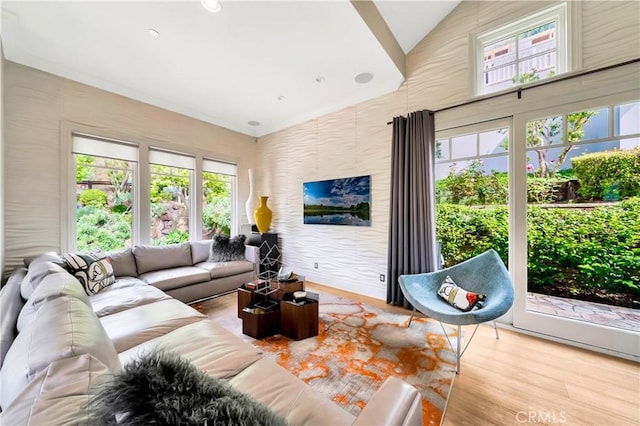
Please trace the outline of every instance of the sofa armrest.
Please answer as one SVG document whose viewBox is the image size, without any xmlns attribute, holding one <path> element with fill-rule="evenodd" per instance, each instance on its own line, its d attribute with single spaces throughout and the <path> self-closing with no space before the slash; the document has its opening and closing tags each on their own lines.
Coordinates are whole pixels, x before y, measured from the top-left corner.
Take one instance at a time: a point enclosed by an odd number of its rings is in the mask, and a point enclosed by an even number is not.
<svg viewBox="0 0 640 426">
<path fill-rule="evenodd" d="M 373 396 L 358 416 L 353 425 L 409 425 L 422 426 L 422 397 L 414 387 L 395 377 L 389 377 L 380 388 Z"/>
<path fill-rule="evenodd" d="M 253 263 L 258 263 L 259 261 L 259 247 L 246 245 L 245 248 L 245 256 L 247 260 Z"/>
</svg>

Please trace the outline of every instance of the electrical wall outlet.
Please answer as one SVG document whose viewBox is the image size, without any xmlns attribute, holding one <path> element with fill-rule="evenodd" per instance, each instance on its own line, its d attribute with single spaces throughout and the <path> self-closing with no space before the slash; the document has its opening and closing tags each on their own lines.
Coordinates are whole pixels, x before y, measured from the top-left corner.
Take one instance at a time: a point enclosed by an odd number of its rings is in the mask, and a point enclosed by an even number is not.
<svg viewBox="0 0 640 426">
<path fill-rule="evenodd" d="M 318 264 L 316 261 L 314 264 L 314 269 L 318 269 Z"/>
<path fill-rule="evenodd" d="M 385 282 L 385 274 L 380 274 L 380 278 L 379 276 L 380 282 Z"/>
</svg>

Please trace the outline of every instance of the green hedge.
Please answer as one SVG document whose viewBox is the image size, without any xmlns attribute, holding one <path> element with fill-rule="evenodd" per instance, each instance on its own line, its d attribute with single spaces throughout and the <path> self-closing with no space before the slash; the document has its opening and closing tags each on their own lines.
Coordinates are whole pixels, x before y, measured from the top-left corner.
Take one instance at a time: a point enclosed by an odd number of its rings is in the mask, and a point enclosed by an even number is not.
<svg viewBox="0 0 640 426">
<path fill-rule="evenodd" d="M 528 273 L 529 291 L 538 291 L 547 286 L 561 283 L 570 285 L 580 292 L 590 288 L 604 289 L 611 293 L 630 293 L 640 296 L 640 198 L 631 198 L 613 206 L 604 206 L 588 209 L 543 208 L 529 205 L 528 216 Z M 442 253 L 447 266 L 458 263 L 490 248 L 495 249 L 506 263 L 508 255 L 508 214 L 506 206 L 489 206 L 482 209 L 458 205 L 443 204 L 437 206 L 437 236 L 442 245 Z"/>
<path fill-rule="evenodd" d="M 456 174 L 452 174 L 436 182 L 436 202 L 468 205 L 506 204 L 508 199 L 508 174 L 503 172 L 493 172 L 489 174 L 476 174 L 464 170 Z M 544 178 L 536 177 L 529 175 L 527 179 L 527 185 L 528 203 L 552 203 L 556 201 L 558 188 L 572 177 L 569 173 L 557 174 L 564 177 Z"/>
<path fill-rule="evenodd" d="M 640 147 L 626 150 L 620 150 L 582 155 L 571 160 L 574 172 L 580 183 L 579 195 L 584 198 L 591 199 L 617 200 L 632 197 L 640 196 Z"/>
<path fill-rule="evenodd" d="M 106 193 L 98 189 L 88 189 L 81 192 L 78 198 L 79 202 L 82 206 L 87 206 L 101 208 L 107 206 L 108 198 Z"/>
</svg>

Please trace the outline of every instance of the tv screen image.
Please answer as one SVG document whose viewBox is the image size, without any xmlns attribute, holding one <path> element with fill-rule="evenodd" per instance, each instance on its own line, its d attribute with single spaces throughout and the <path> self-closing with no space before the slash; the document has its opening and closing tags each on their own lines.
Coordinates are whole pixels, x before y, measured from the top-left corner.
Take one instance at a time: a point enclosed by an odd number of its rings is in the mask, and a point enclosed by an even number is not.
<svg viewBox="0 0 640 426">
<path fill-rule="evenodd" d="M 370 176 L 352 177 L 303 183 L 303 201 L 304 205 L 303 212 L 304 224 L 346 225 L 359 226 L 371 226 L 370 211 Z"/>
</svg>

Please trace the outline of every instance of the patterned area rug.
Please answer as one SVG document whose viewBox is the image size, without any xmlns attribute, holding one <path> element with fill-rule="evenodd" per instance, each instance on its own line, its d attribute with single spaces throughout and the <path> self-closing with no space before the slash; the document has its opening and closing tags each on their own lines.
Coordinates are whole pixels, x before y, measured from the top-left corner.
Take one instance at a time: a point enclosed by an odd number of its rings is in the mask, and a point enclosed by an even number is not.
<svg viewBox="0 0 640 426">
<path fill-rule="evenodd" d="M 420 318 L 413 320 L 410 329 L 406 327 L 410 315 L 391 313 L 353 300 L 322 294 L 320 298 L 319 315 L 319 336 L 297 341 L 278 335 L 261 340 L 242 335 L 240 319 L 227 317 L 223 320 L 220 312 L 210 308 L 206 302 L 194 306 L 233 332 L 262 350 L 279 364 L 356 416 L 388 376 L 396 376 L 415 386 L 423 396 L 423 413 L 424 425 L 440 425 L 455 373 L 455 356 L 448 344 L 441 327 L 437 322 Z M 445 326 L 449 334 L 455 337 L 456 329 Z"/>
</svg>

